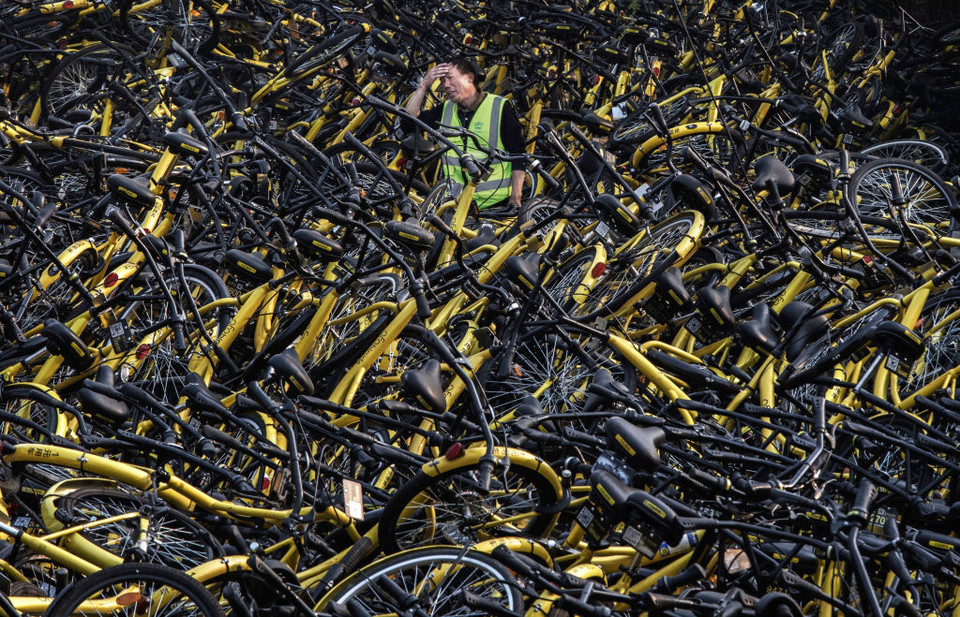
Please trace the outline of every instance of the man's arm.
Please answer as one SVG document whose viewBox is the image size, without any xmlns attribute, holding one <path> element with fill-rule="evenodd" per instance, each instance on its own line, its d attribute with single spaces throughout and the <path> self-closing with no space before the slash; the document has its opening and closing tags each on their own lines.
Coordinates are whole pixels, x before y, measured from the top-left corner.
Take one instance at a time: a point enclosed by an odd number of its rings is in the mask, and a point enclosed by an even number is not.
<svg viewBox="0 0 960 617">
<path fill-rule="evenodd" d="M 428 91 L 434 82 L 444 76 L 449 69 L 449 64 L 445 63 L 441 63 L 430 69 L 421 81 L 417 88 L 408 100 L 405 106 L 406 111 L 415 117 L 419 116 L 424 100 Z"/>
<path fill-rule="evenodd" d="M 526 175 L 524 169 L 514 169 L 511 174 L 511 190 L 509 200 L 509 205 L 515 207 L 519 208 L 521 205 L 522 192 L 524 179 Z"/>
<path fill-rule="evenodd" d="M 501 140 L 508 153 L 513 156 L 522 156 L 525 152 L 522 128 L 513 105 L 509 103 L 504 108 L 501 118 Z M 509 200 L 509 204 L 514 207 L 520 208 L 526 166 L 524 160 L 511 161 L 512 169 L 510 181 L 511 190 Z"/>
</svg>

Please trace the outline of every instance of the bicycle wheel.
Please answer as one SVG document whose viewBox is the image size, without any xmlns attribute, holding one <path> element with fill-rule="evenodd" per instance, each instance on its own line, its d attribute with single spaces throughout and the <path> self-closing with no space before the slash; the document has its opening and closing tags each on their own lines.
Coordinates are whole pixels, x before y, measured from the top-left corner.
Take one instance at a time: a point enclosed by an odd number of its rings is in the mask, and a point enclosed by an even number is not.
<svg viewBox="0 0 960 617">
<path fill-rule="evenodd" d="M 960 309 L 960 294 L 953 292 L 948 292 L 928 300 L 914 330 L 925 340 L 924 352 L 915 365 L 908 379 L 899 381 L 898 386 L 902 396 L 906 396 L 922 387 L 948 370 L 960 365 Z"/>
<path fill-rule="evenodd" d="M 596 282 L 594 273 L 598 270 L 597 266 L 605 257 L 605 252 L 599 247 L 587 247 L 569 258 L 559 265 L 550 278 L 544 282 L 544 290 L 561 305 L 567 307 L 571 304 L 583 300 Z"/>
<path fill-rule="evenodd" d="M 743 159 L 746 149 L 744 136 L 740 132 L 717 123 L 705 123 L 675 127 L 670 130 L 674 155 L 678 160 L 684 148 L 689 148 L 696 152 L 702 159 L 718 167 L 738 172 L 743 172 L 738 167 L 745 166 Z M 655 136 L 640 144 L 632 158 L 633 167 L 647 174 L 668 173 L 666 140 L 659 136 Z M 688 164 L 675 160 L 682 172 Z"/>
<path fill-rule="evenodd" d="M 849 197 L 863 215 L 889 216 L 888 204 L 894 203 L 894 180 L 898 181 L 904 203 L 900 207 L 907 222 L 932 226 L 944 232 L 952 231 L 958 226 L 954 213 L 957 207 L 956 199 L 950 187 L 938 176 L 927 168 L 911 161 L 895 159 L 883 159 L 870 162 L 861 167 L 851 176 L 848 188 Z"/>
<path fill-rule="evenodd" d="M 610 148 L 641 143 L 655 134 L 655 128 L 650 122 L 646 108 L 641 108 L 631 113 L 621 120 L 614 129 L 610 136 Z M 664 118 L 669 125 L 676 124 L 682 114 L 691 106 L 686 96 L 681 96 L 673 100 L 658 103 Z"/>
<path fill-rule="evenodd" d="M 320 600 L 316 608 L 322 610 L 334 602 L 341 604 L 355 602 L 363 609 L 358 614 L 382 615 L 391 614 L 404 614 L 412 601 L 416 601 L 423 614 L 440 615 L 476 614 L 476 610 L 464 605 L 460 591 L 467 591 L 498 603 L 507 611 L 517 613 L 523 609 L 522 598 L 516 586 L 515 577 L 508 569 L 486 554 L 466 549 L 438 547 L 425 547 L 385 557 L 359 570 L 336 586 Z M 403 592 L 404 597 L 396 599 L 397 587 Z M 394 584 L 385 583 L 387 578 Z"/>
<path fill-rule="evenodd" d="M 197 581 L 173 569 L 155 564 L 121 564 L 95 573 L 76 583 L 52 602 L 45 613 L 45 617 L 71 617 L 75 615 L 127 615 L 131 613 L 183 617 L 223 617 L 224 613 L 214 597 Z"/>
<path fill-rule="evenodd" d="M 859 153 L 885 159 L 895 158 L 909 161 L 925 167 L 938 174 L 945 169 L 949 163 L 949 156 L 946 150 L 932 142 L 918 139 L 899 139 L 897 140 L 885 141 L 874 144 L 862 149 Z"/>
<path fill-rule="evenodd" d="M 156 36 L 169 35 L 185 48 L 191 51 L 205 51 L 215 46 L 220 30 L 219 20 L 216 12 L 208 1 L 201 0 L 126 0 L 120 7 L 119 14 L 124 29 L 138 44 L 147 45 Z"/>
<path fill-rule="evenodd" d="M 135 350 L 125 358 L 119 368 L 120 374 L 125 381 L 133 382 L 150 392 L 160 400 L 176 404 L 181 396 L 190 361 L 208 344 L 205 335 L 214 341 L 229 324 L 234 312 L 234 308 L 220 307 L 202 316 L 204 322 L 198 323 L 184 299 L 189 294 L 199 308 L 218 300 L 231 297 L 222 279 L 212 271 L 201 266 L 188 264 L 184 266 L 184 279 L 189 288 L 184 290 L 177 276 L 169 274 L 166 281 L 174 300 L 180 304 L 187 320 L 184 329 L 188 349 L 178 352 L 174 347 L 173 337 L 169 329 L 155 330 L 139 339 Z M 141 333 L 171 317 L 171 309 L 155 282 L 147 281 L 146 285 L 138 291 L 124 307 L 119 316 L 135 333 Z"/>
<path fill-rule="evenodd" d="M 0 429 L 4 434 L 11 435 L 30 442 L 40 443 L 48 441 L 43 431 L 62 436 L 66 433 L 67 417 L 63 410 L 65 404 L 58 400 L 54 394 L 45 392 L 40 388 L 25 384 L 20 384 L 5 387 L 0 396 L 0 410 L 21 418 L 26 422 L 8 421 L 0 423 Z M 30 425 L 35 424 L 40 430 Z"/>
<path fill-rule="evenodd" d="M 186 515 L 168 508 L 158 508 L 155 512 L 147 515 L 149 522 L 149 531 L 144 559 L 150 563 L 156 563 L 180 570 L 186 570 L 224 555 L 222 548 L 209 532 Z M 92 523 L 105 518 L 142 510 L 144 506 L 141 497 L 119 490 L 106 490 L 98 488 L 77 490 L 58 499 L 56 505 L 61 522 L 68 519 L 70 525 Z M 68 548 L 78 549 L 85 541 L 123 558 L 138 540 L 140 518 L 133 518 L 108 524 L 90 526 L 78 535 L 70 537 L 66 544 Z"/>
<path fill-rule="evenodd" d="M 123 114 L 131 116 L 141 113 L 123 97 L 118 97 L 110 89 L 125 88 L 128 81 L 131 87 L 129 94 L 138 100 L 147 101 L 151 84 L 140 75 L 129 74 L 125 55 L 120 47 L 96 44 L 64 57 L 48 76 L 41 86 L 40 96 L 44 117 L 54 116 L 63 117 L 71 111 L 79 111 L 85 114 L 100 115 L 106 110 L 108 100 L 114 104 L 113 125 L 121 125 Z"/>
<path fill-rule="evenodd" d="M 461 463 L 453 461 L 453 468 L 437 473 L 420 472 L 395 492 L 386 505 L 378 528 L 381 548 L 386 554 L 429 544 L 470 544 L 493 537 L 521 534 L 538 537 L 548 532 L 556 522 L 557 514 L 548 513 L 562 498 L 562 491 L 555 475 L 541 460 L 521 451 L 497 448 L 495 456 L 509 459 L 509 465 L 502 465 L 492 473 L 490 490 L 484 494 L 478 484 L 479 463 L 475 462 Z"/>
<path fill-rule="evenodd" d="M 507 359 L 502 356 L 485 363 L 479 373 L 489 402 L 497 419 L 506 417 L 530 396 L 536 398 L 545 415 L 553 415 L 552 425 L 563 423 L 582 431 L 590 432 L 596 419 L 587 420 L 579 415 L 588 396 L 587 389 L 601 369 L 608 371 L 615 381 L 624 385 L 626 390 L 633 392 L 637 386 L 637 376 L 633 366 L 625 363 L 619 355 L 598 339 L 572 335 L 550 327 L 541 327 L 528 330 L 520 336 L 508 367 L 501 366 Z"/>
<path fill-rule="evenodd" d="M 63 321 L 69 319 L 75 308 L 77 293 L 68 281 L 70 277 L 78 277 L 81 281 L 90 276 L 101 262 L 100 257 L 92 243 L 78 243 L 60 253 L 58 257 L 65 268 L 65 273 L 55 264 L 51 264 L 43 270 L 32 289 L 28 289 L 21 298 L 9 301 L 8 306 L 21 330 L 27 332 L 51 318 Z"/>
<path fill-rule="evenodd" d="M 579 306 L 574 308 L 573 313 L 588 319 L 615 314 L 627 305 L 629 300 L 653 291 L 652 277 L 667 267 L 684 263 L 694 253 L 704 228 L 704 218 L 700 212 L 688 211 L 674 216 L 639 234 L 625 244 L 623 249 L 607 262 L 605 272 Z"/>
</svg>

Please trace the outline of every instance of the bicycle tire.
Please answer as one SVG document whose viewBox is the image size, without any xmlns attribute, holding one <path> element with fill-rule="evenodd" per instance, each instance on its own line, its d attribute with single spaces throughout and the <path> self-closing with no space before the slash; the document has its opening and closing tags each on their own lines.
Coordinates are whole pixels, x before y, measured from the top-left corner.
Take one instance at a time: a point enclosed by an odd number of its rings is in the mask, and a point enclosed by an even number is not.
<svg viewBox="0 0 960 617">
<path fill-rule="evenodd" d="M 128 351 L 118 369 L 121 377 L 142 387 L 162 401 L 174 403 L 178 401 L 189 370 L 188 366 L 192 358 L 202 353 L 207 343 L 201 329 L 214 341 L 229 325 L 235 309 L 231 307 L 219 307 L 213 316 L 205 315 L 203 323 L 197 323 L 193 315 L 184 307 L 180 307 L 186 315 L 184 331 L 187 347 L 182 353 L 173 349 L 173 336 L 171 332 L 158 338 L 151 334 L 138 341 L 132 357 Z M 138 332 L 169 317 L 170 308 L 155 283 L 147 282 L 144 287 L 125 304 L 118 317 L 134 331 Z M 193 264 L 184 264 L 184 276 L 198 309 L 209 303 L 231 297 L 222 279 L 210 269 Z M 175 302 L 180 303 L 183 294 L 177 277 L 171 274 L 166 278 Z"/>
<path fill-rule="evenodd" d="M 556 521 L 558 514 L 549 512 L 561 501 L 562 491 L 554 481 L 556 477 L 541 460 L 529 455 L 522 457 L 505 448 L 497 448 L 497 459 L 509 458 L 510 466 L 493 472 L 490 494 L 483 496 L 476 488 L 476 475 L 479 468 L 479 462 L 465 464 L 454 461 L 452 467 L 434 475 L 421 470 L 395 492 L 385 506 L 378 529 L 381 548 L 386 554 L 428 544 L 444 543 L 471 544 L 484 536 L 515 535 L 521 530 L 523 534 L 538 537 L 548 532 Z M 475 524 L 488 525 L 505 510 L 509 516 L 531 515 L 525 525 L 508 524 L 497 534 L 494 526 L 485 527 L 481 533 L 472 528 Z M 449 507 L 450 520 L 444 521 L 442 507 Z M 529 496 L 526 504 L 519 500 L 517 496 Z"/>
<path fill-rule="evenodd" d="M 131 53 L 121 46 L 100 44 L 94 44 L 62 58 L 41 85 L 40 96 L 43 117 L 62 116 L 72 110 L 85 110 L 97 113 L 102 112 L 107 100 L 115 102 L 114 114 L 128 113 L 131 117 L 140 113 L 137 108 L 127 109 L 130 105 L 121 97 L 117 97 L 109 89 L 110 82 L 120 82 L 119 87 L 123 87 L 127 59 Z M 143 100 L 150 98 L 146 93 L 150 85 L 140 74 L 133 78 L 140 84 L 137 88 L 144 93 Z M 138 98 L 136 92 L 130 91 L 131 96 Z M 114 119 L 114 125 L 120 124 Z"/>
<path fill-rule="evenodd" d="M 163 33 L 169 33 L 175 41 L 191 52 L 205 52 L 215 47 L 220 34 L 220 21 L 215 10 L 210 3 L 204 0 L 163 0 L 157 1 L 145 0 L 125 0 L 121 5 L 118 13 L 124 31 L 136 42 L 143 45 L 149 44 L 152 38 Z"/>
<path fill-rule="evenodd" d="M 519 612 L 523 606 L 521 595 L 517 588 L 514 575 L 504 566 L 488 555 L 467 549 L 440 547 L 424 547 L 385 557 L 359 570 L 337 585 L 317 602 L 316 610 L 322 610 L 334 603 L 343 604 L 352 601 L 358 602 L 369 614 L 404 614 L 404 610 L 391 603 L 388 595 L 379 590 L 380 577 L 388 577 L 416 597 L 427 614 L 438 615 L 456 614 L 458 595 L 454 593 L 442 593 L 448 589 L 452 592 L 462 589 L 468 589 L 481 596 L 502 603 L 507 611 Z M 429 580 L 433 585 L 423 584 Z"/>
<path fill-rule="evenodd" d="M 41 431 L 45 430 L 52 435 L 64 436 L 66 432 L 67 417 L 61 406 L 66 407 L 65 403 L 58 401 L 55 394 L 45 392 L 42 388 L 23 383 L 6 386 L 0 396 L 0 407 L 3 411 L 17 416 L 27 421 L 23 425 L 13 421 L 0 422 L 0 430 L 5 434 L 36 443 L 42 443 L 47 441 L 46 435 Z M 37 425 L 41 430 L 31 427 L 29 423 Z"/>
<path fill-rule="evenodd" d="M 867 163 L 855 171 L 850 179 L 847 191 L 850 199 L 863 215 L 888 216 L 887 204 L 893 200 L 892 180 L 895 176 L 900 182 L 902 197 L 906 201 L 902 207 L 906 222 L 935 226 L 945 233 L 957 229 L 957 202 L 952 189 L 937 175 L 927 168 L 911 161 L 898 159 L 879 159 Z"/>
<path fill-rule="evenodd" d="M 923 166 L 938 174 L 944 170 L 949 164 L 949 154 L 945 149 L 930 141 L 917 139 L 898 139 L 887 141 L 879 142 L 861 149 L 861 154 L 887 159 L 892 158 L 906 160 Z"/>
<path fill-rule="evenodd" d="M 127 592 L 120 598 L 128 606 L 137 603 L 139 612 L 141 603 L 149 605 L 154 602 L 160 603 L 166 615 L 181 615 L 195 617 L 224 617 L 223 611 L 215 599 L 199 582 L 185 574 L 158 564 L 121 564 L 97 572 L 75 583 L 53 601 L 45 613 L 45 617 L 71 617 L 77 614 L 98 614 L 90 610 L 81 610 L 81 606 L 89 600 L 116 598 L 119 592 L 134 583 L 141 591 Z M 150 594 L 143 594 L 144 589 L 150 590 Z M 113 610 L 100 614 L 114 614 Z"/>
<path fill-rule="evenodd" d="M 573 314 L 587 320 L 614 314 L 626 307 L 631 299 L 640 300 L 642 295 L 651 293 L 654 287 L 653 278 L 662 270 L 672 265 L 680 266 L 694 254 L 705 227 L 704 215 L 695 211 L 686 211 L 665 220 L 635 236 L 631 247 L 608 260 L 606 271 L 580 305 L 574 308 Z"/>
<path fill-rule="evenodd" d="M 695 151 L 702 159 L 718 167 L 738 172 L 743 171 L 735 168 L 744 165 L 743 157 L 746 152 L 746 140 L 741 132 L 718 123 L 701 123 L 675 127 L 670 130 L 674 155 L 678 154 L 688 147 Z M 632 164 L 635 169 L 642 170 L 647 174 L 665 172 L 667 168 L 666 163 L 666 141 L 661 135 L 655 135 L 639 145 L 633 155 Z M 683 171 L 687 164 L 682 163 L 677 166 Z"/>
<path fill-rule="evenodd" d="M 149 517 L 150 523 L 150 534 L 145 562 L 156 563 L 176 569 L 186 570 L 223 556 L 222 547 L 209 532 L 187 515 L 165 507 Z M 74 524 L 83 524 L 105 518 L 143 509 L 143 500 L 136 495 L 120 490 L 90 488 L 77 490 L 58 498 L 56 507 Z M 83 543 L 87 542 L 122 557 L 134 544 L 140 519 L 129 519 L 111 524 L 89 527 L 76 536 L 71 536 L 65 544 L 67 548 L 78 552 Z"/>
<path fill-rule="evenodd" d="M 925 343 L 923 353 L 916 363 L 908 378 L 897 383 L 903 397 L 919 389 L 948 370 L 960 365 L 960 323 L 954 315 L 960 308 L 960 293 L 951 290 L 943 294 L 929 299 L 922 310 L 915 329 L 916 333 L 922 337 Z"/>
</svg>

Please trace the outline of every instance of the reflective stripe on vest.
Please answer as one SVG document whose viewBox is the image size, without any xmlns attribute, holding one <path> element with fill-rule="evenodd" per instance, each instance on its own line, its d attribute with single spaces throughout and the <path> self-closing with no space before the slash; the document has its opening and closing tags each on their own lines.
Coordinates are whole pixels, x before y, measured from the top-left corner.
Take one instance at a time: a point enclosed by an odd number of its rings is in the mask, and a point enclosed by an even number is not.
<svg viewBox="0 0 960 617">
<path fill-rule="evenodd" d="M 487 94 L 471 119 L 469 129 L 483 146 L 490 145 L 502 151 L 505 150 L 500 135 L 500 128 L 504 99 L 499 96 Z M 512 166 L 509 162 L 498 162 L 491 165 L 491 175 L 485 180 L 477 184 L 474 195 L 474 199 L 480 209 L 491 206 L 509 197 Z M 445 176 L 451 180 L 454 197 L 458 196 L 469 179 L 462 170 L 458 157 L 452 154 L 445 154 L 442 159 Z M 441 123 L 446 126 L 462 127 L 455 104 L 447 100 L 442 108 Z M 471 154 L 479 161 L 484 161 L 487 157 L 486 153 L 478 149 L 473 139 L 465 138 L 462 143 L 457 144 L 463 152 Z"/>
</svg>

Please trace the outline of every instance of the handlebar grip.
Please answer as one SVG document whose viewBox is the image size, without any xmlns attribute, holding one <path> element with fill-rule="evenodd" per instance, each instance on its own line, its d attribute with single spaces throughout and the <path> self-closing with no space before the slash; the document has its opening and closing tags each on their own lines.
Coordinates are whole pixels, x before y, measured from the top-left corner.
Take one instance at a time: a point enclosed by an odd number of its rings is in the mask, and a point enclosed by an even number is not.
<svg viewBox="0 0 960 617">
<path fill-rule="evenodd" d="M 874 500 L 878 495 L 878 491 L 875 485 L 868 479 L 862 479 L 859 488 L 853 503 L 847 514 L 848 518 L 858 519 L 865 521 L 869 514 Z"/>
<path fill-rule="evenodd" d="M 130 223 L 126 218 L 122 211 L 118 208 L 113 208 L 107 212 L 107 218 L 125 235 L 131 238 L 135 238 L 137 235 Z"/>
<path fill-rule="evenodd" d="M 695 150 L 688 146 L 683 148 L 682 155 L 685 161 L 690 163 L 702 171 L 706 171 L 710 167 Z"/>
<path fill-rule="evenodd" d="M 174 252 L 181 254 L 185 252 L 185 235 L 182 228 L 176 228 L 169 233 L 169 242 Z"/>
<path fill-rule="evenodd" d="M 426 298 L 421 291 L 414 294 L 418 317 L 422 320 L 429 319 L 433 312 Z"/>
<path fill-rule="evenodd" d="M 560 187 L 560 183 L 554 178 L 550 175 L 548 171 L 542 165 L 538 165 L 534 168 L 537 174 L 552 190 L 558 190 Z"/>
<path fill-rule="evenodd" d="M 364 536 L 359 539 L 354 545 L 349 548 L 342 558 L 335 564 L 324 574 L 319 583 L 321 588 L 328 590 L 343 577 L 353 572 L 362 560 L 369 554 L 373 547 L 371 540 Z"/>
<path fill-rule="evenodd" d="M 655 103 L 650 103 L 648 107 L 651 119 L 654 123 L 658 125 L 656 128 L 664 133 L 668 133 L 669 129 L 662 111 L 659 105 Z"/>
<path fill-rule="evenodd" d="M 237 131 L 244 132 L 248 131 L 248 126 L 245 119 L 241 113 L 238 111 L 231 115 L 231 121 L 234 127 Z"/>
<path fill-rule="evenodd" d="M 490 489 L 492 473 L 494 469 L 494 462 L 491 460 L 481 460 L 479 464 L 478 477 L 479 491 L 484 495 L 488 494 Z"/>
<path fill-rule="evenodd" d="M 656 592 L 671 593 L 680 588 L 705 579 L 707 575 L 704 567 L 699 564 L 694 564 L 687 567 L 676 575 L 661 577 L 653 588 Z"/>
<path fill-rule="evenodd" d="M 960 263 L 957 263 L 950 268 L 946 271 L 933 277 L 932 281 L 934 285 L 938 286 L 942 285 L 948 281 L 949 279 L 958 274 L 960 274 Z"/>
<path fill-rule="evenodd" d="M 435 214 L 431 214 L 428 219 L 429 222 L 436 227 L 443 233 L 448 236 L 452 238 L 458 238 L 457 234 L 439 217 Z"/>
<path fill-rule="evenodd" d="M 557 606 L 582 617 L 610 617 L 612 614 L 610 607 L 600 606 L 595 606 L 574 598 L 562 594 L 556 601 Z"/>
<path fill-rule="evenodd" d="M 174 349 L 181 353 L 187 349 L 186 339 L 184 333 L 184 325 L 182 321 L 178 320 L 170 324 L 174 339 Z"/>
<path fill-rule="evenodd" d="M 466 154 L 460 158 L 460 164 L 467 172 L 470 177 L 474 182 L 478 182 L 482 174 L 482 172 L 475 158 L 472 155 Z"/>
<path fill-rule="evenodd" d="M 247 387 L 247 393 L 251 395 L 252 400 L 265 412 L 272 412 L 278 405 L 262 388 L 259 383 L 254 381 L 249 383 Z"/>
<path fill-rule="evenodd" d="M 271 227 L 276 230 L 283 244 L 282 248 L 285 250 L 291 250 L 296 247 L 296 241 L 292 238 L 283 221 L 278 217 L 274 217 L 270 223 Z"/>
<path fill-rule="evenodd" d="M 495 617 L 518 617 L 522 614 L 507 609 L 499 603 L 493 600 L 476 595 L 465 589 L 460 592 L 465 606 L 472 608 L 479 614 L 484 614 L 491 615 Z"/>
</svg>

